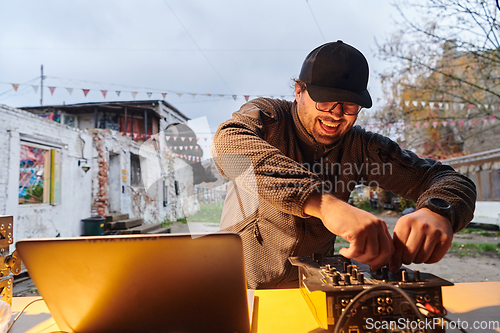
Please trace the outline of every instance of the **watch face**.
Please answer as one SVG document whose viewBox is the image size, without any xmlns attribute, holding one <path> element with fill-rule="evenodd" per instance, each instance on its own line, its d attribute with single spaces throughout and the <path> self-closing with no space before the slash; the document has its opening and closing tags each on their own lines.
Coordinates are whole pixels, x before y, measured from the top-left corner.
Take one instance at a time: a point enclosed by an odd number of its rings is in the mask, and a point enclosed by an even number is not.
<svg viewBox="0 0 500 333">
<path fill-rule="evenodd" d="M 446 200 L 439 198 L 434 197 L 429 199 L 429 204 L 430 204 L 439 208 L 444 209 L 449 209 L 451 206 Z"/>
</svg>

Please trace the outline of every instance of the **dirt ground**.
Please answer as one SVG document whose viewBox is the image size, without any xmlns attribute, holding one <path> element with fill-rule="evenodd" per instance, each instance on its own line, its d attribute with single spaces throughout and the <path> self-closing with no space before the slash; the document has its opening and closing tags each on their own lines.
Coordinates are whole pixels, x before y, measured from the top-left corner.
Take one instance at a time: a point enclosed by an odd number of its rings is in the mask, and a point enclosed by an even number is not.
<svg viewBox="0 0 500 333">
<path fill-rule="evenodd" d="M 474 256 L 465 256 L 459 257 L 457 254 L 449 253 L 439 262 L 434 264 L 414 264 L 407 266 L 412 270 L 418 269 L 422 272 L 428 272 L 455 283 L 466 282 L 500 281 L 500 254 L 488 253 Z M 500 237 L 491 237 L 467 234 L 455 234 L 453 242 L 465 244 L 468 243 L 485 243 L 496 244 L 500 243 Z M 383 214 L 378 216 L 386 222 L 391 233 L 400 215 L 388 216 Z"/>
<path fill-rule="evenodd" d="M 438 263 L 434 264 L 422 264 L 418 265 L 414 264 L 407 266 L 411 269 L 418 269 L 422 272 L 428 272 L 455 283 L 466 282 L 500 281 L 500 255 L 489 252 L 489 253 L 472 256 L 465 255 L 461 257 L 457 254 L 449 253 Z M 36 288 L 31 280 L 28 277 L 19 279 L 14 283 L 14 296 L 33 296 L 38 295 Z M 189 224 L 177 224 L 172 226 L 172 233 L 181 233 L 209 231 L 215 231 L 216 227 L 213 223 L 204 225 L 193 222 Z M 468 234 L 457 234 L 454 238 L 454 242 L 459 243 L 487 243 L 496 244 L 500 243 L 500 237 L 490 237 Z M 398 215 L 391 215 L 383 214 L 378 216 L 386 222 L 391 233 L 399 217 Z"/>
</svg>

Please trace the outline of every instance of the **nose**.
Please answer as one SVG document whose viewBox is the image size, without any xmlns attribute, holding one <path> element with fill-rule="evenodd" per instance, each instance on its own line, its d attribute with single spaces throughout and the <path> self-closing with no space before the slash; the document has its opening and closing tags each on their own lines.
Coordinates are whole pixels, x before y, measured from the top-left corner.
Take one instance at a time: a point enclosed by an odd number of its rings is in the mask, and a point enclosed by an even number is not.
<svg viewBox="0 0 500 333">
<path fill-rule="evenodd" d="M 330 114 L 332 114 L 335 118 L 339 119 L 343 117 L 344 113 L 343 112 L 343 105 L 342 103 L 338 103 L 331 111 L 330 109 Z"/>
</svg>

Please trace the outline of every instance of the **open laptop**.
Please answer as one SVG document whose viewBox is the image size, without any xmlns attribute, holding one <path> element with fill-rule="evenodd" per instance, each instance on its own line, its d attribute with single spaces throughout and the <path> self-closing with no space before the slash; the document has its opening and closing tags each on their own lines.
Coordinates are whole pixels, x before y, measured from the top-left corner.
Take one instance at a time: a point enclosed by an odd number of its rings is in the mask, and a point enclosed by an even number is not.
<svg viewBox="0 0 500 333">
<path fill-rule="evenodd" d="M 60 329 L 69 332 L 250 332 L 250 325 L 242 245 L 239 235 L 230 233 L 215 233 L 195 238 L 190 234 L 132 235 L 42 239 L 30 239 L 17 242 L 16 248 L 34 283 Z"/>
</svg>

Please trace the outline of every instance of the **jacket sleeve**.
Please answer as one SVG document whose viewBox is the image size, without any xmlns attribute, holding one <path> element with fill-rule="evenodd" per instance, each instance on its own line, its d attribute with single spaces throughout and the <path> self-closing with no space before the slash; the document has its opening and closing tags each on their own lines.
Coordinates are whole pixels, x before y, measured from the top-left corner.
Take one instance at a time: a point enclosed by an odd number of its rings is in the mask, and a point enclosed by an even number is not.
<svg viewBox="0 0 500 333">
<path fill-rule="evenodd" d="M 367 176 L 370 181 L 375 181 L 381 187 L 416 202 L 417 209 L 425 207 L 427 200 L 433 197 L 444 199 L 452 206 L 450 217 L 453 229 L 456 232 L 462 229 L 472 220 L 475 207 L 476 195 L 476 186 L 470 179 L 454 170 L 451 166 L 444 165 L 437 160 L 421 158 L 409 150 L 401 149 L 398 144 L 386 137 L 366 131 L 365 135 L 369 137 L 367 148 L 368 157 L 371 163 L 376 163 L 383 168 Z"/>
<path fill-rule="evenodd" d="M 263 109 L 256 103 L 251 101 L 242 106 L 240 110 L 234 113 L 232 118 L 220 125 L 213 138 L 211 149 L 212 158 L 216 167 L 222 176 L 232 181 L 240 199 L 244 197 L 246 201 L 253 200 L 263 200 L 285 213 L 303 217 L 309 217 L 303 213 L 303 207 L 312 192 L 320 187 L 322 183 L 318 176 L 284 154 L 277 148 L 264 140 L 264 132 L 274 130 L 273 125 L 280 121 L 279 113 Z M 239 201 L 240 206 L 245 206 L 246 202 Z"/>
</svg>

